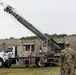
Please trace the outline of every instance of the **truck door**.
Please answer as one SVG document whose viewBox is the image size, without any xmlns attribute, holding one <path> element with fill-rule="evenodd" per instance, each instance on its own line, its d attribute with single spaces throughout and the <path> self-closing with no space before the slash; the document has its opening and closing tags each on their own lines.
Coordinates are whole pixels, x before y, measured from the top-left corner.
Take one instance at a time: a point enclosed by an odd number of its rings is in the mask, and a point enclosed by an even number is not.
<svg viewBox="0 0 76 75">
<path fill-rule="evenodd" d="M 14 58 L 15 57 L 13 49 L 13 47 L 11 47 L 7 49 L 4 51 L 4 58 Z"/>
</svg>

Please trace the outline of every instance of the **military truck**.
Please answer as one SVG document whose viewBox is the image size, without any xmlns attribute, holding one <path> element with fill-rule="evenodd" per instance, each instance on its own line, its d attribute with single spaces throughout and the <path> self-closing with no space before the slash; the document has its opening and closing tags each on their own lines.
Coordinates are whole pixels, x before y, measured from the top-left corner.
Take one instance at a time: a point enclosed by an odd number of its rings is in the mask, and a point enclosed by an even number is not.
<svg viewBox="0 0 76 75">
<path fill-rule="evenodd" d="M 19 22 L 25 27 L 35 34 L 37 35 L 35 36 L 38 36 L 42 41 L 40 45 L 37 49 L 33 51 L 33 56 L 35 63 L 37 66 L 41 66 L 40 62 L 38 61 L 40 61 L 38 55 L 39 57 L 39 54 L 40 48 L 42 52 L 46 52 L 45 55 L 46 57 L 44 61 L 45 66 L 49 66 L 51 63 L 55 63 L 56 61 L 59 57 L 55 55 L 57 54 L 55 52 L 56 50 L 60 50 L 62 49 L 58 46 L 57 42 L 56 42 L 52 39 L 49 38 L 42 33 L 30 23 L 24 19 L 21 15 L 16 12 L 15 8 L 14 8 L 9 5 L 4 5 L 4 3 L 2 2 L 0 2 L 0 5 L 4 7 L 4 11 L 11 15 Z M 31 49 L 33 46 L 30 45 L 30 48 L 27 52 L 28 45 L 24 45 L 20 46 L 10 47 L 3 52 L 0 53 L 0 67 L 4 67 L 3 66 L 7 67 L 8 65 L 11 66 L 11 64 L 16 64 L 20 62 L 26 65 L 27 67 L 29 59 L 26 57 L 28 57 L 28 53 L 32 50 Z"/>
</svg>

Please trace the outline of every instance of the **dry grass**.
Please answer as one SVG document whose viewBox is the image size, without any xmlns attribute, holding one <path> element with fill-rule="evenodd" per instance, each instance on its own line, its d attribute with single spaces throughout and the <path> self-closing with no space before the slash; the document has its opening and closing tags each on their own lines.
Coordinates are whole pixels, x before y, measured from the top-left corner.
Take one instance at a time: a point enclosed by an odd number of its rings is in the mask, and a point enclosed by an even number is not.
<svg viewBox="0 0 76 75">
<path fill-rule="evenodd" d="M 39 68 L 26 68 L 22 67 L 24 68 L 20 68 L 16 67 L 18 68 L 8 68 L 10 69 L 4 68 L 0 69 L 0 75 L 59 75 L 60 71 L 58 70 L 61 68 L 57 67 L 53 67 Z"/>
<path fill-rule="evenodd" d="M 20 67 L 23 65 L 19 66 L 12 66 L 12 67 L 8 69 L 9 68 L 0 68 L 0 75 L 60 75 L 60 67 L 56 67 L 58 66 L 54 67 L 50 67 L 40 68 L 26 68 L 23 66 L 24 67 Z"/>
</svg>

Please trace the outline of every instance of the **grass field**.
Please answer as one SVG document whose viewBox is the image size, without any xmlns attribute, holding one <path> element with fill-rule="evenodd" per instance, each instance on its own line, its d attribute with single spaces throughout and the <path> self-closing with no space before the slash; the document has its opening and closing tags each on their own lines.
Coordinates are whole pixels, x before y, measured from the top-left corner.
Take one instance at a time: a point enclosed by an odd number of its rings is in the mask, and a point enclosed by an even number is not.
<svg viewBox="0 0 76 75">
<path fill-rule="evenodd" d="M 59 75 L 60 71 L 58 70 L 61 68 L 57 67 L 52 67 L 38 68 L 32 68 L 18 67 L 10 67 L 12 68 L 7 69 L 9 68 L 1 68 L 0 71 L 0 75 Z"/>
<path fill-rule="evenodd" d="M 59 69 L 61 68 L 57 67 L 52 67 L 38 68 L 32 68 L 18 67 L 10 67 L 12 68 L 7 69 L 9 68 L 1 68 L 0 71 L 0 75 L 60 75 L 59 72 L 60 74 L 60 70 Z"/>
</svg>

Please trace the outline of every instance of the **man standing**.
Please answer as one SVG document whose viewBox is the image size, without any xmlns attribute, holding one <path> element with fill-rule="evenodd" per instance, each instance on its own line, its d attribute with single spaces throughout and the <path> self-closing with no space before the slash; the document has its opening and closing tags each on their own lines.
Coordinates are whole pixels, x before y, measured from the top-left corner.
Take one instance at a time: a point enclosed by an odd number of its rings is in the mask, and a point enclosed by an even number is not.
<svg viewBox="0 0 76 75">
<path fill-rule="evenodd" d="M 39 55 L 41 67 L 44 67 L 44 52 L 40 51 Z"/>
<path fill-rule="evenodd" d="M 33 54 L 32 56 L 33 52 L 30 52 L 28 56 L 29 62 L 29 67 L 33 67 L 33 61 L 34 63 L 33 58 Z"/>
<path fill-rule="evenodd" d="M 67 42 L 65 44 L 65 50 L 64 48 L 61 52 L 61 56 L 60 54 L 61 62 L 60 60 L 61 64 L 61 70 L 65 72 L 64 73 L 63 75 L 75 75 L 75 64 L 76 58 L 76 54 L 74 50 L 70 48 L 70 44 L 71 43 Z"/>
</svg>

